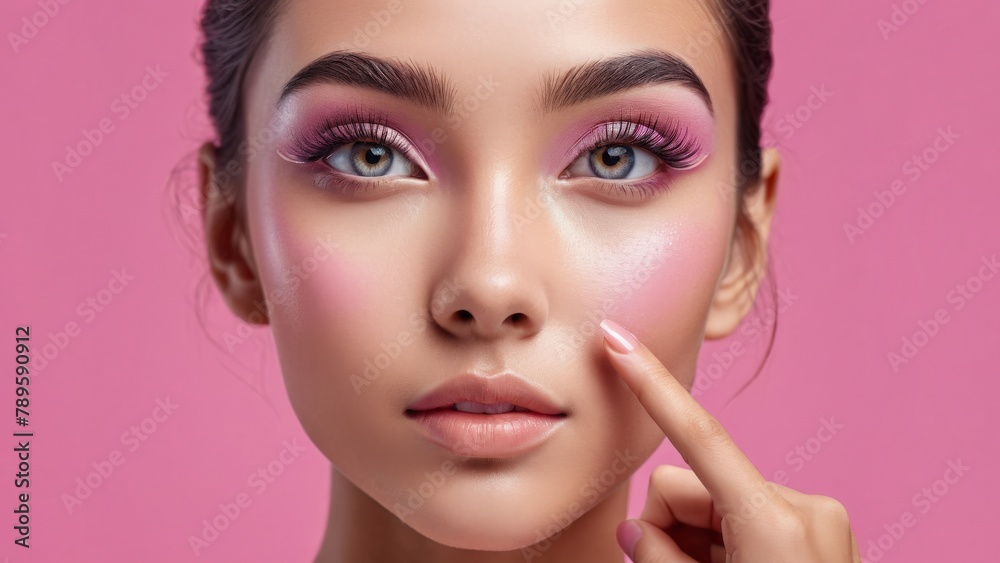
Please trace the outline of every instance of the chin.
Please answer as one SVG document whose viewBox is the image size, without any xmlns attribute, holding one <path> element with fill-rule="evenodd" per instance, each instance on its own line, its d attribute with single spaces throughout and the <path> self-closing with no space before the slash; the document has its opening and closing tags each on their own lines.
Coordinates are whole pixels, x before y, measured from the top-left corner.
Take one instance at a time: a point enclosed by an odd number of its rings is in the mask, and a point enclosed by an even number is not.
<svg viewBox="0 0 1000 563">
<path fill-rule="evenodd" d="M 557 505 L 545 506 L 534 506 L 527 510 L 523 507 L 515 511 L 492 511 L 486 504 L 470 503 L 467 499 L 461 507 L 448 503 L 440 503 L 433 507 L 428 507 L 402 520 L 418 533 L 440 544 L 459 549 L 486 551 L 514 551 L 533 546 L 560 534 L 561 530 L 573 522 L 575 518 Z M 556 519 L 552 515 L 561 513 L 563 517 Z"/>
<path fill-rule="evenodd" d="M 617 482 L 598 492 L 589 488 L 584 480 L 576 481 L 564 473 L 566 468 L 560 467 L 561 479 L 549 471 L 534 474 L 524 468 L 504 470 L 477 470 L 467 465 L 448 478 L 448 484 L 423 498 L 414 496 L 414 488 L 379 502 L 416 532 L 440 544 L 459 549 L 487 551 L 515 551 L 534 546 L 538 549 L 548 549 L 552 540 L 562 535 L 564 529 L 598 505 L 621 486 L 627 484 L 630 474 L 619 475 Z"/>
</svg>

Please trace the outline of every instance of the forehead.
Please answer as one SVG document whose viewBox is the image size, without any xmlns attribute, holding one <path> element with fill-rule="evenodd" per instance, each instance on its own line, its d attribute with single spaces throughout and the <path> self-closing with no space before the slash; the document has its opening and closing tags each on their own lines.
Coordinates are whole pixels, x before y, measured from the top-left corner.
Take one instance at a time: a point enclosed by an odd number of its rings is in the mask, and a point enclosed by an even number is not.
<svg viewBox="0 0 1000 563">
<path fill-rule="evenodd" d="M 282 5 L 267 43 L 256 56 L 247 83 L 254 93 L 250 105 L 264 104 L 273 109 L 286 82 L 314 59 L 334 51 L 355 51 L 406 61 L 430 68 L 445 78 L 448 87 L 460 98 L 473 95 L 485 76 L 502 85 L 493 104 L 515 111 L 535 104 L 545 79 L 582 64 L 651 48 L 666 52 L 687 63 L 707 88 L 717 117 L 722 124 L 732 121 L 733 71 L 725 29 L 705 0 L 505 0 L 501 2 L 469 2 L 465 0 L 389 0 L 377 3 L 322 0 L 286 0 Z"/>
</svg>

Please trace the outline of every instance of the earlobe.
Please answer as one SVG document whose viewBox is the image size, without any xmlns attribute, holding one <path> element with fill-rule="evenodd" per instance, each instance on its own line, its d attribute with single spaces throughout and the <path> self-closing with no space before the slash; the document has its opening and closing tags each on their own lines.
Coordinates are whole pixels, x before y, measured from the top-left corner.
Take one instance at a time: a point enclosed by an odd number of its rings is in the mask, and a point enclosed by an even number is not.
<svg viewBox="0 0 1000 563">
<path fill-rule="evenodd" d="M 199 179 L 205 239 L 207 246 L 207 254 L 211 275 L 230 310 L 244 321 L 254 324 L 268 324 L 267 310 L 248 235 L 239 220 L 235 197 L 227 196 L 227 191 L 214 180 L 217 163 L 215 145 L 207 141 L 199 148 Z"/>
<path fill-rule="evenodd" d="M 732 333 L 751 309 L 760 288 L 760 284 L 766 272 L 767 247 L 775 205 L 781 162 L 776 148 L 765 148 L 761 155 L 762 166 L 758 186 L 745 197 L 745 207 L 750 226 L 756 233 L 756 242 L 749 240 L 749 234 L 735 233 L 729 256 L 710 308 L 706 325 L 705 338 L 710 339 L 722 338 Z"/>
</svg>

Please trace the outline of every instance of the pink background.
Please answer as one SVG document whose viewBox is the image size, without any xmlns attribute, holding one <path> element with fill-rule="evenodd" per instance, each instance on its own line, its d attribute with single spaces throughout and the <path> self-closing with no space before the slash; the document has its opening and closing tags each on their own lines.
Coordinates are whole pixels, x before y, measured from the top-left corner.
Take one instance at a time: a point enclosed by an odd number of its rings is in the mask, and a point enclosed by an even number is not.
<svg viewBox="0 0 1000 563">
<path fill-rule="evenodd" d="M 169 217 L 175 211 L 164 187 L 173 166 L 210 134 L 201 99 L 203 70 L 193 62 L 199 2 L 69 2 L 15 53 L 9 42 L 0 47 L 3 75 L 3 197 L 0 214 L 0 329 L 5 335 L 0 360 L 8 376 L 0 386 L 6 431 L 14 432 L 14 327 L 30 323 L 35 354 L 47 344 L 59 352 L 31 376 L 31 551 L 13 545 L 14 438 L 6 438 L 0 452 L 2 556 L 14 561 L 305 561 L 314 554 L 326 519 L 328 462 L 309 444 L 287 404 L 268 331 L 252 330 L 232 356 L 213 347 L 196 318 L 195 286 L 206 270 Z M 996 170 L 1000 116 L 996 1 L 899 1 L 779 2 L 773 8 L 776 61 L 766 130 L 785 156 L 774 238 L 778 288 L 791 295 L 780 314 L 778 338 L 766 369 L 742 395 L 724 405 L 755 369 L 762 349 L 745 332 L 703 350 L 701 369 L 717 377 L 698 399 L 718 416 L 766 478 L 785 472 L 788 487 L 832 495 L 846 503 L 866 561 L 983 561 L 995 558 L 998 445 L 995 433 L 1000 352 L 1000 279 L 976 280 L 982 260 L 1000 253 Z M 252 501 L 197 559 L 187 541 L 241 492 Z M 59 181 L 51 166 L 105 118 L 114 127 L 79 165 Z M 124 461 L 70 514 L 62 500 L 117 449 Z M 888 190 L 896 179 L 904 190 L 853 243 L 843 229 Z M 888 359 L 941 308 L 949 318 L 895 371 Z M 41 9 L 35 0 L 0 3 L 0 30 L 8 37 Z M 168 73 L 126 117 L 112 103 L 142 83 L 148 65 Z M 668 441 L 634 479 L 632 514 L 639 515 L 650 470 L 657 463 L 683 464 Z M 153 415 L 158 398 L 178 405 L 142 442 L 122 442 L 121 435 Z M 211 290 L 207 331 L 216 338 L 241 328 Z M 914 179 L 911 158 L 933 147 L 940 127 L 959 135 L 944 152 L 927 152 L 936 161 Z M 891 18 L 894 5 L 918 10 L 885 38 L 877 22 Z M 247 484 L 248 475 L 271 464 L 282 472 L 261 492 Z M 712 355 L 738 339 L 751 351 L 726 366 Z M 287 440 L 307 446 L 288 466 L 276 462 Z M 962 283 L 980 291 L 959 310 L 951 292 Z M 118 293 L 106 292 L 116 270 L 134 278 Z M 112 298 L 93 316 L 79 308 L 88 298 Z M 949 460 L 970 469 L 948 485 Z M 824 419 L 841 426 L 832 437 L 821 430 Z M 78 323 L 76 336 L 61 335 L 67 322 Z M 195 178 L 188 168 L 180 174 L 182 188 Z M 927 487 L 936 502 L 921 500 Z M 767 300 L 757 314 L 766 322 Z"/>
</svg>

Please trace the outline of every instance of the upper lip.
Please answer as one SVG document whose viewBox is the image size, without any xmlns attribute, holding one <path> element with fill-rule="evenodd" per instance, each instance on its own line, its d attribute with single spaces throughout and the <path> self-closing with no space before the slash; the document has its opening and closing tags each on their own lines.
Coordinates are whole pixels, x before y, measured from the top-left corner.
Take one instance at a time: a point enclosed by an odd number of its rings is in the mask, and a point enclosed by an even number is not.
<svg viewBox="0 0 1000 563">
<path fill-rule="evenodd" d="M 473 402 L 486 404 L 507 403 L 542 414 L 555 415 L 565 415 L 565 410 L 541 388 L 514 373 L 506 372 L 492 376 L 484 376 L 473 373 L 464 373 L 440 385 L 429 392 L 421 396 L 407 407 L 407 411 L 420 411 L 449 407 L 459 402 Z"/>
</svg>

